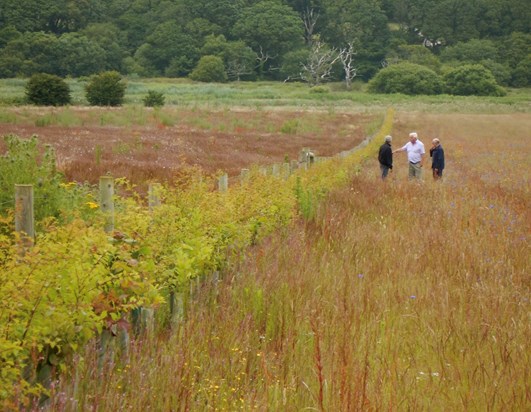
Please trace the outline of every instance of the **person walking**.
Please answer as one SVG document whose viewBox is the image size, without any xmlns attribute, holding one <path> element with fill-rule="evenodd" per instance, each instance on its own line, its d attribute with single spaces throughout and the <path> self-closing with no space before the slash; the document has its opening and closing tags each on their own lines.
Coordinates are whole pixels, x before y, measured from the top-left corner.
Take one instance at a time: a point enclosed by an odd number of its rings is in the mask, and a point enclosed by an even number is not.
<svg viewBox="0 0 531 412">
<path fill-rule="evenodd" d="M 432 159 L 432 172 L 434 180 L 438 180 L 442 178 L 444 167 L 445 169 L 445 160 L 444 151 L 440 143 L 439 139 L 435 138 L 432 142 L 432 148 L 430 148 L 430 156 Z"/>
<path fill-rule="evenodd" d="M 388 175 L 389 171 L 393 169 L 393 154 L 391 146 L 392 136 L 388 135 L 385 138 L 385 142 L 381 146 L 379 150 L 378 158 L 379 164 L 380 162 L 381 176 L 382 180 L 385 180 Z"/>
<path fill-rule="evenodd" d="M 425 151 L 424 145 L 418 138 L 418 134 L 415 132 L 410 132 L 409 137 L 410 141 L 400 148 L 392 152 L 393 154 L 399 152 L 407 152 L 407 155 L 409 164 L 408 179 L 420 179 L 422 175 L 422 170 Z"/>
</svg>

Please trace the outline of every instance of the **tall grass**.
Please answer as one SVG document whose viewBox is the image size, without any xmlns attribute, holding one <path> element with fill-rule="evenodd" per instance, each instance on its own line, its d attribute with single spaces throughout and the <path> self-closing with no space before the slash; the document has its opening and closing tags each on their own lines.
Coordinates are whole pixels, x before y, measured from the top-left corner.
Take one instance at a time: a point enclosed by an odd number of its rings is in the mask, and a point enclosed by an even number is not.
<svg viewBox="0 0 531 412">
<path fill-rule="evenodd" d="M 394 175 L 381 183 L 374 158 L 368 159 L 352 178 L 348 187 L 333 192 L 310 223 L 301 223 L 250 252 L 244 260 L 225 273 L 220 285 L 204 284 L 188 307 L 186 319 L 169 337 L 163 333 L 137 339 L 127 360 L 103 369 L 97 367 L 97 351 L 88 349 L 85 355 L 75 359 L 76 365 L 53 389 L 48 410 L 331 410 L 527 410 L 530 390 L 529 257 L 530 214 L 529 209 L 529 119 L 519 116 L 447 116 L 401 113 L 393 132 L 396 140 L 408 130 L 418 130 L 422 139 L 436 130 L 447 152 L 447 169 L 443 182 L 432 182 L 427 175 L 423 183 L 408 183 L 406 160 L 396 157 Z M 499 130 L 511 131 L 510 142 Z M 500 164 L 499 174 L 493 173 L 493 164 Z"/>
</svg>

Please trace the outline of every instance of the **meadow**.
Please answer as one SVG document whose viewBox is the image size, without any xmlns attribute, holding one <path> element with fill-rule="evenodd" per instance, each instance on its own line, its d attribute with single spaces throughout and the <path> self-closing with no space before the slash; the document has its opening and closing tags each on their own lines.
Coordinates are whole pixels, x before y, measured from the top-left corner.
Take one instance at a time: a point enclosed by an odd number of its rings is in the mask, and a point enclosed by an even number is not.
<svg viewBox="0 0 531 412">
<path fill-rule="evenodd" d="M 509 89 L 507 96 L 501 97 L 452 96 L 448 95 L 429 96 L 383 95 L 367 94 L 366 83 L 355 81 L 350 90 L 346 90 L 343 83 L 332 83 L 311 89 L 305 83 L 257 82 L 234 82 L 222 84 L 198 83 L 183 79 L 153 78 L 148 79 L 138 78 L 123 78 L 127 85 L 124 100 L 124 105 L 142 105 L 143 99 L 150 89 L 164 94 L 166 104 L 180 107 L 222 109 L 229 107 L 246 107 L 254 109 L 282 107 L 283 108 L 312 109 L 320 108 L 327 111 L 343 108 L 349 108 L 362 106 L 366 108 L 400 105 L 411 110 L 422 108 L 440 111 L 454 111 L 457 104 L 465 111 L 480 112 L 500 112 L 529 111 L 529 89 Z M 24 90 L 27 80 L 23 79 L 0 79 L 0 106 L 4 109 L 10 106 L 24 104 Z M 71 92 L 73 106 L 87 106 L 84 88 L 88 79 L 67 79 Z"/>
<path fill-rule="evenodd" d="M 332 410 L 527 410 L 530 401 L 529 356 L 530 327 L 529 236 L 530 231 L 529 146 L 531 120 L 527 114 L 495 115 L 437 114 L 397 112 L 393 133 L 399 136 L 414 128 L 426 143 L 436 134 L 446 149 L 447 168 L 443 182 L 433 182 L 427 173 L 422 183 L 406 181 L 406 160 L 395 154 L 395 169 L 389 181 L 379 181 L 376 161 L 370 156 L 353 174 L 348 186 L 332 192 L 312 220 L 299 222 L 247 252 L 246 258 L 226 271 L 217 287 L 205 282 L 187 308 L 186 319 L 173 334 L 162 333 L 136 340 L 128 359 L 102 370 L 97 368 L 97 352 L 90 348 L 76 360 L 75 374 L 66 375 L 54 388 L 48 410 Z"/>
<path fill-rule="evenodd" d="M 422 182 L 408 182 L 406 155 L 396 154 L 394 169 L 388 181 L 381 182 L 375 154 L 381 141 L 372 141 L 350 170 L 346 184 L 330 190 L 312 215 L 300 214 L 293 222 L 235 256 L 223 270 L 219 282 L 205 281 L 197 285 L 187 302 L 183 320 L 171 330 L 158 325 L 154 333 L 133 337 L 128 354 L 102 365 L 96 340 L 71 358 L 70 366 L 50 384 L 49 399 L 39 407 L 49 411 L 239 410 L 318 411 L 415 410 L 528 410 L 530 403 L 530 280 L 529 239 L 530 229 L 529 150 L 531 123 L 528 95 L 518 93 L 502 99 L 391 97 L 339 92 L 324 97 L 300 88 L 305 112 L 380 113 L 387 106 L 397 107 L 391 132 L 395 149 L 405 142 L 408 131 L 415 130 L 428 148 L 433 137 L 439 138 L 446 152 L 447 167 L 443 181 L 433 182 L 427 168 Z M 275 104 L 268 91 L 246 90 L 253 98 L 238 100 L 238 108 L 247 105 L 254 110 L 291 110 L 301 104 L 301 96 L 288 93 Z M 201 102 L 201 110 L 234 105 L 236 100 L 221 102 L 212 97 Z M 263 92 L 263 106 L 253 100 Z M 298 90 L 299 86 L 288 85 L 290 91 Z"/>
</svg>

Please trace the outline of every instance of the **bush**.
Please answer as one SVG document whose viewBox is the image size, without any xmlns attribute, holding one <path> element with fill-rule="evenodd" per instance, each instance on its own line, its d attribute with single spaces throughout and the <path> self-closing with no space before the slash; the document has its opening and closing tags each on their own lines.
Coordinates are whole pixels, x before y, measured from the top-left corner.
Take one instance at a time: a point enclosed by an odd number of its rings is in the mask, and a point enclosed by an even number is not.
<svg viewBox="0 0 531 412">
<path fill-rule="evenodd" d="M 28 102 L 36 105 L 49 106 L 61 106 L 69 104 L 71 101 L 70 89 L 68 85 L 64 80 L 57 76 L 43 73 L 32 75 L 26 85 L 25 92 Z"/>
<path fill-rule="evenodd" d="M 0 157 L 0 196 L 0 214 L 5 215 L 13 206 L 13 197 L 15 184 L 34 184 L 35 197 L 39 199 L 35 204 L 35 217 L 37 221 L 50 216 L 58 217 L 66 205 L 62 204 L 61 191 L 62 176 L 56 169 L 55 153 L 53 148 L 48 145 L 42 151 L 39 147 L 37 137 L 33 136 L 29 139 L 23 139 L 11 134 L 3 136 L 4 143 L 7 149 L 6 153 Z"/>
<path fill-rule="evenodd" d="M 227 82 L 227 76 L 224 65 L 223 61 L 220 57 L 209 55 L 201 57 L 196 67 L 189 76 L 192 80 L 204 82 Z"/>
<path fill-rule="evenodd" d="M 444 76 L 446 87 L 446 92 L 450 94 L 457 95 L 500 96 L 505 95 L 504 89 L 499 86 L 491 72 L 482 65 L 474 65 L 470 64 L 457 67 L 447 72 Z"/>
<path fill-rule="evenodd" d="M 368 91 L 376 93 L 401 93 L 409 95 L 416 95 L 421 94 L 430 95 L 442 93 L 443 83 L 441 77 L 432 70 L 420 65 L 409 63 L 400 63 L 383 69 L 368 83 Z"/>
<path fill-rule="evenodd" d="M 325 86 L 319 85 L 320 86 L 315 86 L 311 87 L 309 92 L 312 94 L 325 94 L 330 92 L 330 90 L 329 88 Z"/>
<path fill-rule="evenodd" d="M 511 79 L 511 70 L 509 66 L 489 59 L 485 60 L 478 62 L 491 72 L 495 79 L 498 84 L 504 86 L 509 86 Z"/>
<path fill-rule="evenodd" d="M 123 102 L 126 86 L 126 85 L 122 80 L 121 75 L 115 71 L 109 71 L 98 74 L 92 77 L 89 84 L 85 87 L 86 93 L 86 97 L 90 105 L 99 106 L 120 106 Z"/>
<path fill-rule="evenodd" d="M 143 98 L 143 102 L 146 107 L 159 107 L 164 106 L 165 102 L 165 98 L 163 93 L 152 90 L 149 90 L 147 95 Z"/>
</svg>

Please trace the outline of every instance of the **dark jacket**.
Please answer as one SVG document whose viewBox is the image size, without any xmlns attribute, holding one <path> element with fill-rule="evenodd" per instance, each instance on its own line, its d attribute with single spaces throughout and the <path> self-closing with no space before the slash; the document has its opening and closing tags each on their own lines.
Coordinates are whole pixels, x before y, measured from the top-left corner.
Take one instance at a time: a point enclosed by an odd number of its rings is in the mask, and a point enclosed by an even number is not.
<svg viewBox="0 0 531 412">
<path fill-rule="evenodd" d="M 380 164 L 388 167 L 392 170 L 393 164 L 393 158 L 392 149 L 390 143 L 386 142 L 380 147 L 379 152 L 378 159 Z"/>
<path fill-rule="evenodd" d="M 430 155 L 432 158 L 432 169 L 436 169 L 442 171 L 445 167 L 445 160 L 444 151 L 441 145 L 439 145 L 434 148 L 430 149 Z"/>
</svg>

